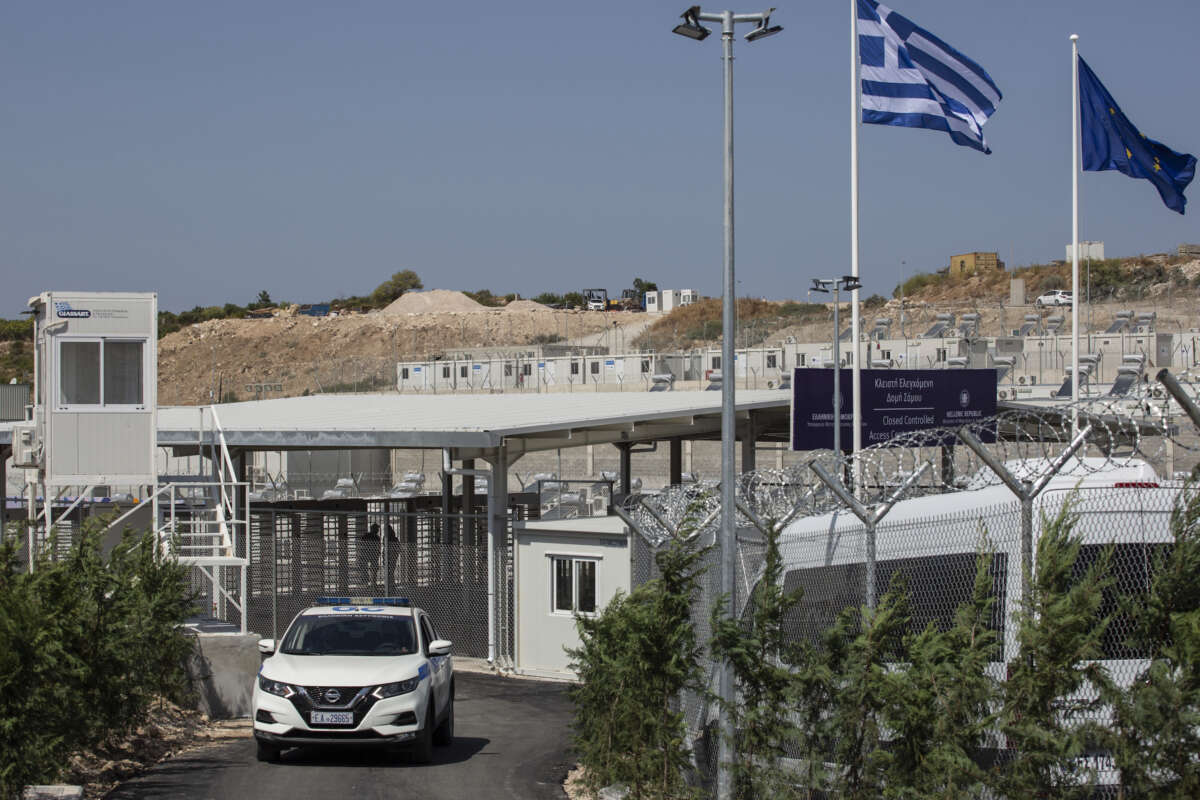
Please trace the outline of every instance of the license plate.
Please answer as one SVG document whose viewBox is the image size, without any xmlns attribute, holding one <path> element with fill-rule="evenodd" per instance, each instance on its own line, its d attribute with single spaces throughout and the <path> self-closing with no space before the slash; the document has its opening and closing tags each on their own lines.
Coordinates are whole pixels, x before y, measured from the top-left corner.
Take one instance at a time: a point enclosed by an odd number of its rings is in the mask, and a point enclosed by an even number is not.
<svg viewBox="0 0 1200 800">
<path fill-rule="evenodd" d="M 353 712 L 317 712 L 315 711 L 310 713 L 310 724 L 322 724 L 353 725 Z"/>
</svg>

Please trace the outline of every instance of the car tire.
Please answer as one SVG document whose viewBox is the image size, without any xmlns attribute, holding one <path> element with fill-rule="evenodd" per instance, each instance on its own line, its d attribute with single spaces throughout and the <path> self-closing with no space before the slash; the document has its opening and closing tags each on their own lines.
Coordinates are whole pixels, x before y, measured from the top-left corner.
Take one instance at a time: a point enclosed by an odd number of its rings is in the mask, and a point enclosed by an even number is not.
<svg viewBox="0 0 1200 800">
<path fill-rule="evenodd" d="M 433 759 L 434 729 L 435 722 L 434 705 L 431 697 L 428 707 L 425 723 L 418 735 L 412 751 L 412 759 L 415 763 L 426 764 L 430 763 Z"/>
<path fill-rule="evenodd" d="M 257 761 L 262 762 L 277 763 L 280 758 L 281 748 L 261 741 L 256 741 L 256 755 Z"/>
<path fill-rule="evenodd" d="M 440 725 L 438 725 L 433 734 L 433 743 L 438 746 L 447 746 L 452 743 L 454 735 L 454 700 L 453 685 L 450 691 L 449 702 L 445 717 Z"/>
</svg>

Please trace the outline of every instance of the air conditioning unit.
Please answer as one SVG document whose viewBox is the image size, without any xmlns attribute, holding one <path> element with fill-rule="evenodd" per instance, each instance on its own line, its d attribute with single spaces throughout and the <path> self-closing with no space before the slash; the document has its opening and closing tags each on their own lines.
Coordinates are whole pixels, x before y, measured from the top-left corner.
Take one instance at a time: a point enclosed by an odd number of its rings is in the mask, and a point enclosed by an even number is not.
<svg viewBox="0 0 1200 800">
<path fill-rule="evenodd" d="M 41 443 L 37 436 L 37 428 L 34 424 L 13 425 L 12 432 L 12 458 L 14 468 L 25 468 L 32 469 L 41 467 Z"/>
</svg>

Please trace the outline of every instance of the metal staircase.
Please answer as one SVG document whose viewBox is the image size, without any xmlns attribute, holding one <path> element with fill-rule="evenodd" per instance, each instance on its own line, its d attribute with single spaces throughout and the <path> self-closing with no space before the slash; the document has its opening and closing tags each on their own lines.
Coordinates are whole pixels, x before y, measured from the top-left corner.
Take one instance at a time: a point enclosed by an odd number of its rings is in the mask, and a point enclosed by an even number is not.
<svg viewBox="0 0 1200 800">
<path fill-rule="evenodd" d="M 215 406 L 199 407 L 200 419 L 198 445 L 202 454 L 207 450 L 214 471 L 209 481 L 197 475 L 195 480 L 172 480 L 157 487 L 153 497 L 157 539 L 161 552 L 195 569 L 211 601 L 211 612 L 214 617 L 229 620 L 231 610 L 236 611 L 242 632 L 246 632 L 249 511 L 249 484 L 237 479 L 237 474 Z M 231 587 L 224 574 L 230 567 L 238 571 L 237 585 Z"/>
</svg>

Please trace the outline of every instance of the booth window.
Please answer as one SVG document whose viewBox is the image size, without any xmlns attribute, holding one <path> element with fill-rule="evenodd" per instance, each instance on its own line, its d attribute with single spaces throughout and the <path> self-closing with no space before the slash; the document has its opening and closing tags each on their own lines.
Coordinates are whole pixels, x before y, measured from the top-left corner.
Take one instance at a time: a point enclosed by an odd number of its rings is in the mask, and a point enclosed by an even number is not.
<svg viewBox="0 0 1200 800">
<path fill-rule="evenodd" d="M 552 579 L 552 611 L 558 613 L 595 613 L 597 609 L 596 596 L 596 560 L 566 557 L 551 557 Z"/>
<path fill-rule="evenodd" d="M 146 342 L 141 340 L 95 339 L 61 339 L 59 349 L 59 407 L 80 407 L 145 406 L 145 366 L 144 355 Z"/>
</svg>

